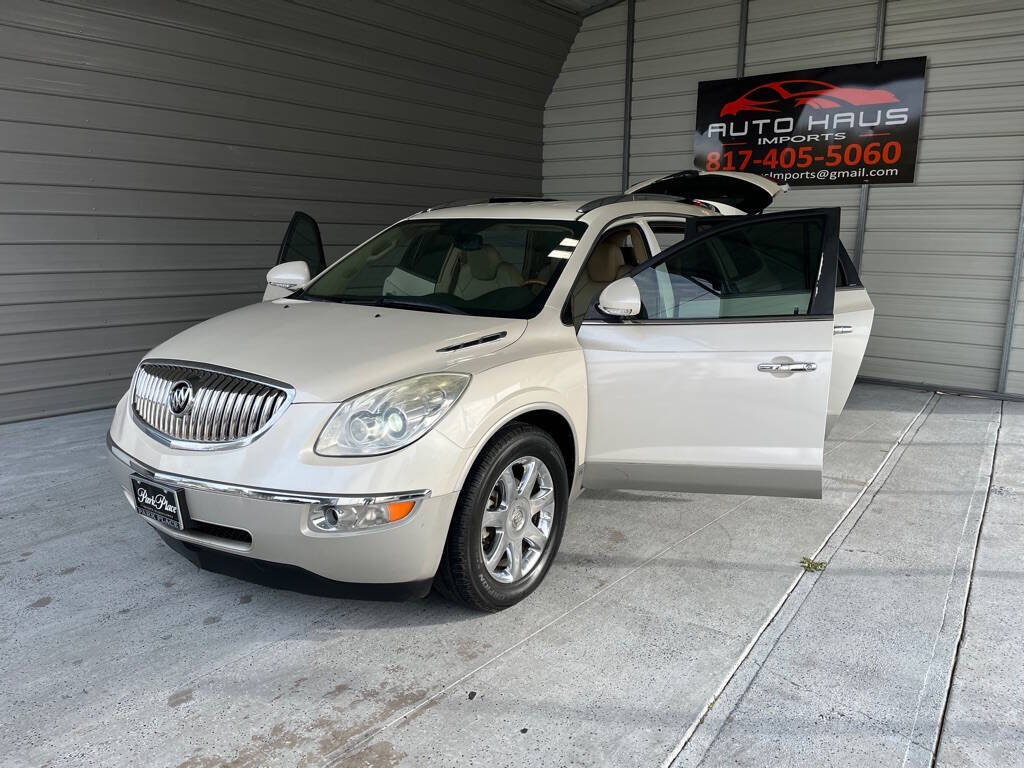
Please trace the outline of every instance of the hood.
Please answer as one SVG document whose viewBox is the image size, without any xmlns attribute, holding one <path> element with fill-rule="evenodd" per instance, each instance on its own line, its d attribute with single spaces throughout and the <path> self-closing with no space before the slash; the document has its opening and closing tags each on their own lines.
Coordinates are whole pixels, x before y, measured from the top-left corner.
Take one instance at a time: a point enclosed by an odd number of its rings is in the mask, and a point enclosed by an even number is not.
<svg viewBox="0 0 1024 768">
<path fill-rule="evenodd" d="M 437 313 L 404 309 L 283 299 L 249 306 L 215 317 L 184 331 L 151 351 L 145 358 L 161 358 L 211 364 L 268 377 L 291 385 L 296 391 L 295 402 L 339 402 L 363 391 L 422 373 L 446 370 L 492 354 L 519 339 L 526 327 L 526 320 Z"/>
<path fill-rule="evenodd" d="M 769 206 L 777 195 L 788 190 L 788 185 L 780 185 L 765 177 L 745 172 L 686 170 L 635 184 L 627 189 L 624 193 L 657 194 L 669 195 L 688 200 L 699 200 L 727 205 L 749 214 L 759 213 Z"/>
</svg>

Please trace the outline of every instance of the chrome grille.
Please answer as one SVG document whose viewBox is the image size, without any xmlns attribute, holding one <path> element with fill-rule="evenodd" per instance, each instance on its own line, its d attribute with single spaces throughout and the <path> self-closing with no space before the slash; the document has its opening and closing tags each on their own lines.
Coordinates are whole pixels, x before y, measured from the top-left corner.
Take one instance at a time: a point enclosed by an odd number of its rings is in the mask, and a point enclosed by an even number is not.
<svg viewBox="0 0 1024 768">
<path fill-rule="evenodd" d="M 133 390 L 133 408 L 136 419 L 155 437 L 169 443 L 183 443 L 182 447 L 213 448 L 250 440 L 269 427 L 292 399 L 292 390 L 285 385 L 257 377 L 208 366 L 189 365 L 166 361 L 147 361 L 140 365 L 135 375 Z M 175 414 L 171 405 L 172 392 L 175 388 L 190 389 L 191 397 L 180 397 L 178 403 L 188 401 L 188 406 L 179 414 Z"/>
</svg>

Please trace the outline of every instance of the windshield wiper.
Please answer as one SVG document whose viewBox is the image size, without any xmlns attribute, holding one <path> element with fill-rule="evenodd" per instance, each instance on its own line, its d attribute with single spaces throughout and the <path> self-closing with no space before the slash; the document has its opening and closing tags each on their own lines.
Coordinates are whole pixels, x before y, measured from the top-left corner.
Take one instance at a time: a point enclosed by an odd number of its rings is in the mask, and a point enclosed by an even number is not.
<svg viewBox="0 0 1024 768">
<path fill-rule="evenodd" d="M 289 298 L 293 298 L 305 301 L 336 303 L 345 303 L 342 299 L 330 296 L 325 296 L 313 295 L 303 292 L 296 294 Z"/>
<path fill-rule="evenodd" d="M 418 309 L 453 314 L 467 314 L 464 310 L 449 305 L 439 304 L 410 297 L 381 296 L 372 303 L 378 306 L 386 306 L 399 308 Z"/>
<path fill-rule="evenodd" d="M 355 304 L 371 306 L 379 306 L 380 297 L 374 297 L 351 295 L 316 295 L 303 292 L 294 298 L 302 299 L 308 301 L 315 301 L 333 303 Z"/>
<path fill-rule="evenodd" d="M 449 305 L 439 304 L 412 297 L 384 296 L 332 295 L 311 295 L 306 292 L 297 297 L 305 300 L 364 305 L 365 306 L 389 307 L 415 309 L 454 314 L 467 314 L 465 311 Z"/>
</svg>

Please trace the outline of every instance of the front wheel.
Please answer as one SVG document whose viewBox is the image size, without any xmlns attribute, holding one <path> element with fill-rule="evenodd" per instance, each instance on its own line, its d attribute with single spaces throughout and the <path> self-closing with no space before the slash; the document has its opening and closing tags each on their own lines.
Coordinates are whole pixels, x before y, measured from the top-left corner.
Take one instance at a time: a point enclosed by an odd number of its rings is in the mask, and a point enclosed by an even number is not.
<svg viewBox="0 0 1024 768">
<path fill-rule="evenodd" d="M 548 433 L 531 425 L 514 424 L 496 435 L 478 458 L 465 483 L 455 510 L 435 584 L 444 595 L 481 610 L 496 611 L 520 602 L 539 585 L 558 549 L 564 528 L 568 504 L 568 477 L 565 462 L 558 446 Z"/>
</svg>

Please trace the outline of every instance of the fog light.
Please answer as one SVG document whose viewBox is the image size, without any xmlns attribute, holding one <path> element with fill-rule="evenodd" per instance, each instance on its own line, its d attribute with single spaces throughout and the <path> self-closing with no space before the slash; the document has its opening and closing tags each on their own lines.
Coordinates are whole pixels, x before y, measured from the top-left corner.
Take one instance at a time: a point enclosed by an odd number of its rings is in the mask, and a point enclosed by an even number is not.
<svg viewBox="0 0 1024 768">
<path fill-rule="evenodd" d="M 367 498 L 357 502 L 339 499 L 334 502 L 314 505 L 309 511 L 309 524 L 312 529 L 323 532 L 343 532 L 371 528 L 402 520 L 409 516 L 415 509 L 421 499 L 428 494 L 424 493 L 413 498 L 403 497 L 377 498 Z"/>
</svg>

